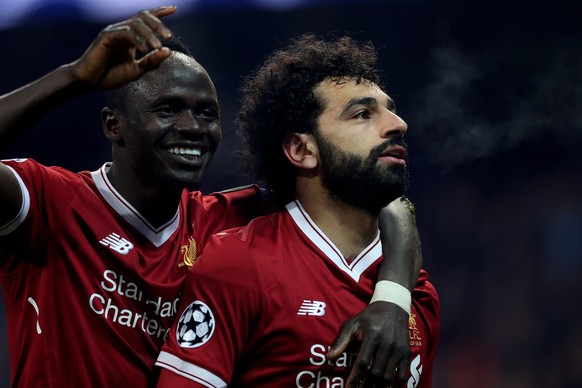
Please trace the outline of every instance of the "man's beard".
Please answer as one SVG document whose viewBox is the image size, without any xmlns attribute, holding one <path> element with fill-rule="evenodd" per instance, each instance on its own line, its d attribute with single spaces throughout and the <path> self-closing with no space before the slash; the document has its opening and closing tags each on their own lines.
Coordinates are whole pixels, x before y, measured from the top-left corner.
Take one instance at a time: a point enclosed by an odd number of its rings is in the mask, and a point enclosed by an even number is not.
<svg viewBox="0 0 582 388">
<path fill-rule="evenodd" d="M 333 198 L 338 200 L 351 207 L 359 208 L 377 217 L 382 208 L 397 198 L 403 195 L 408 185 L 408 157 L 406 157 L 406 166 L 398 165 L 379 165 L 379 157 L 386 148 L 392 145 L 399 145 L 407 148 L 403 138 L 389 140 L 371 150 L 369 156 L 365 158 L 344 151 L 322 137 L 316 130 L 314 136 L 317 141 L 321 160 L 320 172 L 323 184 Z"/>
</svg>

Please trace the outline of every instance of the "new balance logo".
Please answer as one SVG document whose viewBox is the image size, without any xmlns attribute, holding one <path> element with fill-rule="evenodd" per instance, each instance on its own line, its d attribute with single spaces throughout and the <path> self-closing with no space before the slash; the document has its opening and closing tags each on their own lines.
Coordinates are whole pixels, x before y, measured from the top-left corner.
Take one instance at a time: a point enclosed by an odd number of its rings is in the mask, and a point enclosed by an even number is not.
<svg viewBox="0 0 582 388">
<path fill-rule="evenodd" d="M 107 246 L 111 249 L 121 254 L 126 255 L 134 246 L 133 244 L 124 238 L 120 237 L 117 233 L 112 233 L 98 242 L 105 246 Z"/>
<path fill-rule="evenodd" d="M 323 316 L 325 313 L 326 303 L 321 301 L 302 300 L 303 301 L 298 311 L 297 315 Z"/>
</svg>

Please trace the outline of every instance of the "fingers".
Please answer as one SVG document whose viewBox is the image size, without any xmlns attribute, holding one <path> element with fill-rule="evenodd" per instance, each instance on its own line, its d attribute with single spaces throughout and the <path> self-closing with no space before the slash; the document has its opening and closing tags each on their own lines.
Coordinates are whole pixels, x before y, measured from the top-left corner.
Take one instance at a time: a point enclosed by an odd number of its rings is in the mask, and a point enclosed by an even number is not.
<svg viewBox="0 0 582 388">
<path fill-rule="evenodd" d="M 174 5 L 170 5 L 166 6 L 161 6 L 157 8 L 146 11 L 158 18 L 164 17 L 175 13 L 177 11 L 177 7 Z"/>
<path fill-rule="evenodd" d="M 370 373 L 371 379 L 382 386 L 395 387 L 399 387 L 403 385 L 407 376 L 408 366 L 411 353 L 410 347 L 406 345 L 395 345 L 387 349 L 379 349 L 375 356 L 374 362 L 371 368 Z"/>
<path fill-rule="evenodd" d="M 353 365 L 350 375 L 347 382 L 347 387 L 399 387 L 404 384 L 407 376 L 407 367 L 410 359 L 409 352 L 403 349 L 379 347 L 375 350 L 374 346 L 377 341 L 371 340 L 363 343 L 357 358 Z"/>
<path fill-rule="evenodd" d="M 115 40 L 123 40 L 133 47 L 140 51 L 145 53 L 153 49 L 160 49 L 162 44 L 158 36 L 168 39 L 172 36 L 171 32 L 162 22 L 159 18 L 172 14 L 176 12 L 176 7 L 171 6 L 169 7 L 162 7 L 151 10 L 143 10 L 126 20 L 110 25 L 103 31 L 104 35 L 108 35 L 113 36 Z"/>
<path fill-rule="evenodd" d="M 140 12 L 128 19 L 108 26 L 103 30 L 79 59 L 71 64 L 72 72 L 77 80 L 84 84 L 103 89 L 115 88 L 137 79 L 146 72 L 158 67 L 162 61 L 170 55 L 170 50 L 163 47 L 160 37 L 166 39 L 172 36 L 171 31 L 164 25 L 160 19 L 176 12 L 176 6 L 168 6 Z M 142 58 L 136 57 L 136 50 L 144 54 Z"/>
<path fill-rule="evenodd" d="M 347 320 L 342 326 L 340 332 L 329 349 L 331 350 L 327 353 L 326 358 L 332 360 L 340 356 L 346 349 L 352 340 L 357 338 L 358 334 L 358 324 L 353 320 Z"/>
<path fill-rule="evenodd" d="M 403 357 L 399 362 L 397 366 L 397 371 L 396 376 L 394 382 L 394 386 L 400 386 L 404 384 L 406 380 L 408 369 L 408 368 L 410 357 Z"/>
<path fill-rule="evenodd" d="M 138 63 L 140 68 L 143 73 L 150 71 L 157 68 L 167 57 L 171 55 L 171 51 L 165 47 L 160 48 L 162 49 L 152 51 L 142 58 Z"/>
<path fill-rule="evenodd" d="M 346 387 L 360 387 L 365 379 L 369 385 L 372 380 L 367 376 L 374 357 L 375 341 L 366 336 L 363 341 L 355 361 L 354 362 L 350 374 L 346 383 Z"/>
<path fill-rule="evenodd" d="M 168 7 L 162 7 L 152 10 L 148 10 L 142 11 L 133 17 L 135 32 L 149 43 L 152 48 L 157 49 L 161 48 L 161 43 L 157 36 L 158 35 L 166 39 L 171 37 L 171 31 L 161 22 L 160 18 L 172 14 L 176 12 L 176 6 L 170 6 Z"/>
<path fill-rule="evenodd" d="M 342 327 L 340 332 L 327 356 L 328 358 L 339 357 L 354 340 L 360 342 L 359 351 L 353 363 L 351 372 L 345 385 L 349 387 L 398 387 L 402 385 L 407 375 L 411 352 L 408 325 L 408 315 L 398 306 L 388 303 L 377 302 L 370 305 L 358 315 L 345 323 Z"/>
<path fill-rule="evenodd" d="M 394 373 L 398 360 L 391 347 L 379 346 L 378 347 L 373 357 L 366 379 L 365 387 L 371 386 L 369 387 L 377 386 L 388 387 L 392 385 Z"/>
</svg>

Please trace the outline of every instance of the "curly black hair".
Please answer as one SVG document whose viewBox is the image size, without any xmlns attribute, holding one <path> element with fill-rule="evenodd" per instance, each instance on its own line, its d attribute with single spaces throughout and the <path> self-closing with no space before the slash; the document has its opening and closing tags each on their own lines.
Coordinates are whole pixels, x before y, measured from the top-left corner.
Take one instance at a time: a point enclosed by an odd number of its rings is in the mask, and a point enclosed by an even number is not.
<svg viewBox="0 0 582 388">
<path fill-rule="evenodd" d="M 241 107 L 236 120 L 239 134 L 242 140 L 241 156 L 245 170 L 258 181 L 264 183 L 273 195 L 273 200 L 279 205 L 283 205 L 295 198 L 295 170 L 286 158 L 282 150 L 283 141 L 292 133 L 313 133 L 317 128 L 317 118 L 324 108 L 324 102 L 317 99 L 313 91 L 318 84 L 327 78 L 340 83 L 343 79 L 367 80 L 380 85 L 380 75 L 377 66 L 377 51 L 371 42 L 360 42 L 348 36 L 325 39 L 309 33 L 292 40 L 288 47 L 274 52 L 255 73 L 245 79 L 243 83 Z"/>
</svg>

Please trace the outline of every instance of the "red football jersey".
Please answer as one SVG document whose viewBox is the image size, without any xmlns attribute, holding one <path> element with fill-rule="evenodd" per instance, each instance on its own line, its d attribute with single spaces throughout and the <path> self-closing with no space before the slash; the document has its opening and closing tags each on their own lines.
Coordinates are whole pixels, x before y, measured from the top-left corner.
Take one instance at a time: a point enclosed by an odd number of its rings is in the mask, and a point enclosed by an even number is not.
<svg viewBox="0 0 582 388">
<path fill-rule="evenodd" d="M 247 226 L 213 236 L 206 247 L 205 254 L 194 267 L 185 286 L 179 319 L 175 322 L 156 364 L 162 368 L 160 387 L 204 386 L 209 387 L 343 387 L 357 355 L 356 349 L 349 350 L 333 363 L 324 358 L 343 323 L 363 310 L 371 298 L 382 253 L 379 235 L 354 261 L 348 262 L 302 208 L 299 201 L 289 203 L 286 211 L 256 219 Z M 439 299 L 423 270 L 414 293 L 409 325 L 412 354 L 407 387 L 430 387 L 433 363 L 440 330 Z"/>
<path fill-rule="evenodd" d="M 257 189 L 253 187 L 225 194 L 206 196 L 185 190 L 174 217 L 161 227 L 155 228 L 115 191 L 107 179 L 108 163 L 97 171 L 74 173 L 58 167 L 44 167 L 31 159 L 4 161 L 15 173 L 20 183 L 24 201 L 19 215 L 10 223 L 0 228 L 0 278 L 4 289 L 8 323 L 11 376 L 11 386 L 84 387 L 143 387 L 154 384 L 154 363 L 177 312 L 178 302 L 186 274 L 201 252 L 201 247 L 211 234 L 224 229 L 248 223 L 258 202 Z"/>
</svg>

